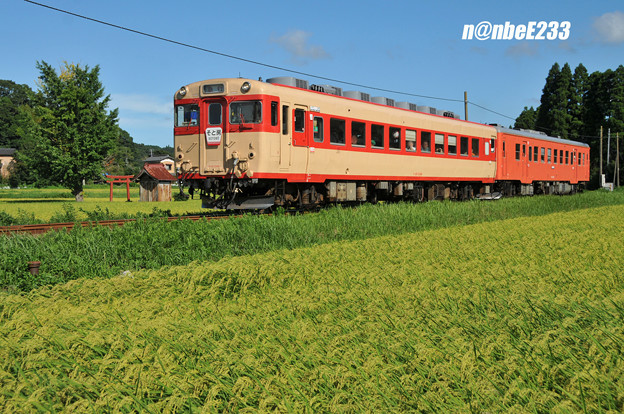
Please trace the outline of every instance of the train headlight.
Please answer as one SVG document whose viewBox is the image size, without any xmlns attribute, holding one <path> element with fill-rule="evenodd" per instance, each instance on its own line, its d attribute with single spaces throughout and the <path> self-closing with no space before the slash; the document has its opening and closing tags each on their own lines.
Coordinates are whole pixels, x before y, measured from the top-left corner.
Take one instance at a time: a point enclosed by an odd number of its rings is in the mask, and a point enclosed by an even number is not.
<svg viewBox="0 0 624 414">
<path fill-rule="evenodd" d="M 247 81 L 243 83 L 240 90 L 241 90 L 242 93 L 246 93 L 249 92 L 250 88 L 251 88 L 251 84 Z"/>
<path fill-rule="evenodd" d="M 184 86 L 180 88 L 179 92 L 180 96 L 184 97 L 185 96 L 187 92 L 187 88 Z"/>
</svg>

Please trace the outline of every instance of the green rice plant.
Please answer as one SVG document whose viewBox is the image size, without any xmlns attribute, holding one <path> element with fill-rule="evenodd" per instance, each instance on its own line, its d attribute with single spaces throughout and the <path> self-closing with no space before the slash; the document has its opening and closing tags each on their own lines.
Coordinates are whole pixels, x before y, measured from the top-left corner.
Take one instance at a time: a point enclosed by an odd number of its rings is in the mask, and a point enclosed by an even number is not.
<svg viewBox="0 0 624 414">
<path fill-rule="evenodd" d="M 279 250 L 157 269 L 126 272 L 110 279 L 80 279 L 18 295 L 0 294 L 0 408 L 9 412 L 50 411 L 125 411 L 158 412 L 188 411 L 433 412 L 621 412 L 624 408 L 624 278 L 624 247 L 621 242 L 623 206 L 612 206 L 376 237 Z M 334 221 L 358 212 L 342 208 Z M 237 223 L 244 228 L 249 217 Z"/>
<path fill-rule="evenodd" d="M 51 283 L 61 283 L 78 278 L 111 277 L 125 270 L 156 269 L 163 266 L 182 265 L 195 260 L 214 261 L 226 257 L 285 249 L 292 249 L 343 240 L 357 240 L 384 235 L 395 235 L 523 216 L 537 216 L 556 212 L 624 202 L 624 192 L 591 192 L 568 197 L 541 197 L 508 199 L 495 202 L 468 202 L 464 203 L 436 202 L 415 205 L 402 203 L 350 208 L 338 207 L 324 210 L 317 214 L 260 216 L 250 215 L 235 219 L 194 222 L 183 220 L 167 223 L 160 220 L 148 219 L 115 228 L 76 228 L 69 232 L 62 231 L 34 237 L 22 235 L 0 238 L 0 250 L 4 253 L 0 260 L 0 287 L 12 292 L 19 290 L 25 291 Z M 26 265 L 29 261 L 41 261 L 40 275 L 34 278 L 28 273 Z M 152 211 L 145 216 L 169 215 L 174 212 L 155 208 L 153 203 L 145 203 Z"/>
</svg>

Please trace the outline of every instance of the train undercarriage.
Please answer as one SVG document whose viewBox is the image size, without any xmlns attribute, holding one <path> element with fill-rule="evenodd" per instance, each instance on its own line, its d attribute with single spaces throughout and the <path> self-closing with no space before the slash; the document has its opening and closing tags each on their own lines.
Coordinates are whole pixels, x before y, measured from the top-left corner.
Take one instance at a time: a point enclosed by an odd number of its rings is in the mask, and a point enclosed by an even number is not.
<svg viewBox="0 0 624 414">
<path fill-rule="evenodd" d="M 495 199 L 514 196 L 528 196 L 542 194 L 572 194 L 583 190 L 583 185 L 564 182 L 536 182 L 529 184 L 511 181 L 503 181 L 487 184 L 480 182 L 435 182 L 391 181 L 327 181 L 323 183 L 290 183 L 285 180 L 276 180 L 240 179 L 232 177 L 229 178 L 209 178 L 202 180 L 181 181 L 180 192 L 186 187 L 191 196 L 198 192 L 204 208 L 223 209 L 261 210 L 279 206 L 287 208 L 313 209 L 327 204 L 340 203 L 376 203 L 380 201 L 400 201 L 421 202 L 435 200 L 446 200 Z"/>
</svg>

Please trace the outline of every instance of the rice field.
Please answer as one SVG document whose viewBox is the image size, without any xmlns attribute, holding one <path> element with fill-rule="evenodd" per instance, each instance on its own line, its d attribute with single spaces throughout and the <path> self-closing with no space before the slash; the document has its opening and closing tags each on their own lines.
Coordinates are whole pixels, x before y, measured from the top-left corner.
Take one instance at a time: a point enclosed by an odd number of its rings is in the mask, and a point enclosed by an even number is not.
<svg viewBox="0 0 624 414">
<path fill-rule="evenodd" d="M 622 243 L 624 206 L 618 205 L 329 243 L 224 258 L 220 260 L 125 273 L 114 278 L 82 279 L 17 295 L 0 294 L 0 408 L 7 412 L 57 411 L 78 412 L 278 411 L 283 412 L 618 412 L 624 411 L 624 247 Z"/>
<path fill-rule="evenodd" d="M 149 214 L 156 208 L 163 210 L 170 210 L 174 214 L 198 213 L 206 211 L 201 209 L 201 201 L 197 198 L 183 202 L 139 202 L 139 187 L 135 185 L 130 187 L 130 198 L 131 202 L 127 202 L 127 197 L 125 185 L 114 185 L 113 202 L 110 201 L 110 187 L 106 185 L 88 185 L 84 191 L 84 201 L 80 203 L 75 202 L 69 190 L 61 188 L 31 189 L 0 189 L 0 211 L 19 219 L 21 225 L 37 222 L 57 222 L 68 217 L 67 211 L 74 215 L 74 220 L 65 220 L 60 222 L 89 220 L 89 213 L 108 210 L 111 216 L 135 216 L 140 213 Z M 178 191 L 177 187 L 173 187 L 173 192 Z"/>
</svg>

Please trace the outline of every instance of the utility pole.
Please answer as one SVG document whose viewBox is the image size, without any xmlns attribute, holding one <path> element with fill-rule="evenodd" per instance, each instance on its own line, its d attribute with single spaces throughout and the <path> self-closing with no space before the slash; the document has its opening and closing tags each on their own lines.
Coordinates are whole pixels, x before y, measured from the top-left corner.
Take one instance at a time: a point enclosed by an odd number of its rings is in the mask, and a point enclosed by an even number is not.
<svg viewBox="0 0 624 414">
<path fill-rule="evenodd" d="M 464 91 L 464 102 L 465 116 L 465 120 L 468 121 L 468 106 L 467 91 Z"/>
<path fill-rule="evenodd" d="M 600 173 L 599 178 L 600 184 L 600 188 L 602 188 L 603 184 L 603 167 L 602 163 L 603 159 L 603 128 L 601 125 L 600 130 Z"/>
<path fill-rule="evenodd" d="M 610 128 L 608 128 L 608 136 L 607 153 L 607 166 L 609 165 L 610 157 Z"/>
<path fill-rule="evenodd" d="M 616 173 L 615 174 L 617 178 L 614 180 L 617 187 L 621 187 L 619 182 L 620 178 L 619 163 L 619 133 L 620 132 L 616 133 L 616 156 L 615 169 Z"/>
</svg>

